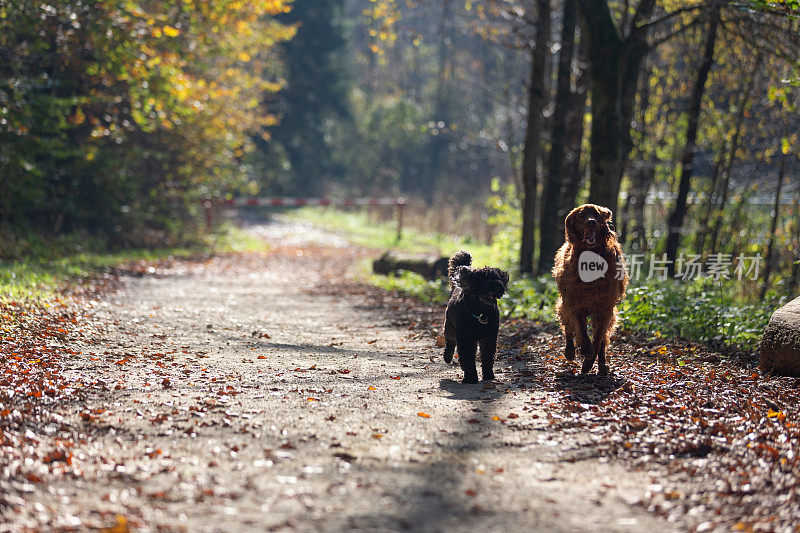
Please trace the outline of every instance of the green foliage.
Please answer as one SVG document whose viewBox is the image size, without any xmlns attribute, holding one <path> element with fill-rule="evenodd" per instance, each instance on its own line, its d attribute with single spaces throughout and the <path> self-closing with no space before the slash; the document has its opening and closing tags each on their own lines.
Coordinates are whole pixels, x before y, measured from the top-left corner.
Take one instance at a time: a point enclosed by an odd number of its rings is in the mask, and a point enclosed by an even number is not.
<svg viewBox="0 0 800 533">
<path fill-rule="evenodd" d="M 676 336 L 693 340 L 739 346 L 749 349 L 755 349 L 772 313 L 778 307 L 787 301 L 787 296 L 778 297 L 774 295 L 757 304 L 746 304 L 733 296 L 733 288 L 725 284 L 719 284 L 709 280 L 703 280 L 682 284 L 672 281 L 650 281 L 628 289 L 626 298 L 619 307 L 624 328 L 654 336 Z"/>
<path fill-rule="evenodd" d="M 432 281 L 428 281 L 417 273 L 404 271 L 397 276 L 391 275 L 387 276 L 379 275 L 371 275 L 368 279 L 370 283 L 379 287 L 387 291 L 395 292 L 395 291 L 416 297 L 423 301 L 438 303 L 446 303 L 449 298 L 450 291 L 444 280 Z"/>
<path fill-rule="evenodd" d="M 98 244 L 85 248 L 86 243 L 81 235 L 62 237 L 48 244 L 48 248 L 37 248 L 24 260 L 0 262 L 0 302 L 25 300 L 30 301 L 44 301 L 54 297 L 55 291 L 71 280 L 80 279 L 121 264 L 142 261 L 149 261 L 165 258 L 188 257 L 198 249 L 174 248 L 155 250 L 134 249 L 111 253 L 101 251 L 105 246 Z"/>
<path fill-rule="evenodd" d="M 222 224 L 216 233 L 207 236 L 205 241 L 195 242 L 193 246 L 150 249 L 131 249 L 109 252 L 105 242 L 86 233 L 63 235 L 47 240 L 37 233 L 31 233 L 21 240 L 25 250 L 24 259 L 5 261 L 0 261 L 0 303 L 11 301 L 45 301 L 54 297 L 57 290 L 70 281 L 89 277 L 110 268 L 133 263 L 184 258 L 207 253 L 262 253 L 268 250 L 266 243 L 231 224 Z"/>
<path fill-rule="evenodd" d="M 555 318 L 555 304 L 557 296 L 557 286 L 550 275 L 534 278 L 522 278 L 512 279 L 509 284 L 507 293 L 499 302 L 502 316 L 521 317 L 546 322 L 553 322 Z"/>
<path fill-rule="evenodd" d="M 486 223 L 495 228 L 492 249 L 498 262 L 508 268 L 516 267 L 516 263 L 520 253 L 520 230 L 522 225 L 521 208 L 519 197 L 514 184 L 503 184 L 496 178 L 491 181 L 491 193 L 486 202 L 486 206 L 490 214 Z"/>
<path fill-rule="evenodd" d="M 405 191 L 418 180 L 428 162 L 425 150 L 429 135 L 421 125 L 424 121 L 424 111 L 417 105 L 407 99 L 394 97 L 371 99 L 357 91 L 353 96 L 354 122 L 347 131 L 340 131 L 338 150 L 343 163 L 350 171 L 346 182 L 359 190 L 374 191 L 379 195 L 394 194 Z"/>
</svg>

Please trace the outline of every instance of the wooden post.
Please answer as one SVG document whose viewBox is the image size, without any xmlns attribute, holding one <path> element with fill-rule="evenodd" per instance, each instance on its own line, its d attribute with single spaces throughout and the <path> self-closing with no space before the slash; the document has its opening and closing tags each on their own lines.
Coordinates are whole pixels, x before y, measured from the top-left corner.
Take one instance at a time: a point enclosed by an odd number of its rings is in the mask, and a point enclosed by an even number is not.
<svg viewBox="0 0 800 533">
<path fill-rule="evenodd" d="M 211 233 L 213 230 L 213 202 L 210 200 L 204 200 L 203 204 L 205 219 L 205 227 L 206 233 Z"/>
<path fill-rule="evenodd" d="M 398 197 L 395 204 L 396 208 L 397 218 L 397 232 L 396 241 L 400 242 L 402 238 L 403 222 L 403 210 L 405 203 L 404 198 Z"/>
</svg>

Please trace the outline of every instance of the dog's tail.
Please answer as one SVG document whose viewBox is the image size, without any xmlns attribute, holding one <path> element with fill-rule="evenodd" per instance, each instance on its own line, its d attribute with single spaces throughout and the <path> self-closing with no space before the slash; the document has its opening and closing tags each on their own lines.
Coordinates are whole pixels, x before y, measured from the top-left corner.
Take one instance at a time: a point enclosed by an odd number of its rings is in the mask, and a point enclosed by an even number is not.
<svg viewBox="0 0 800 533">
<path fill-rule="evenodd" d="M 470 266 L 472 262 L 472 257 L 467 251 L 461 250 L 451 257 L 448 264 L 448 277 L 453 285 L 454 277 L 457 271 L 460 266 Z"/>
</svg>

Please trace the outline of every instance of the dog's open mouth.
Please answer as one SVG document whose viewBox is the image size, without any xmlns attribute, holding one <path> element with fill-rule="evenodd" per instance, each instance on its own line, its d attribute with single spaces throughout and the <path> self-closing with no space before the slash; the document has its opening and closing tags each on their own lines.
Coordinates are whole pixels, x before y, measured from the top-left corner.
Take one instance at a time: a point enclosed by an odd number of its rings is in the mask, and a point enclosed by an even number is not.
<svg viewBox="0 0 800 533">
<path fill-rule="evenodd" d="M 597 230 L 593 228 L 585 230 L 583 238 L 583 243 L 590 247 L 594 247 L 596 244 Z"/>
</svg>

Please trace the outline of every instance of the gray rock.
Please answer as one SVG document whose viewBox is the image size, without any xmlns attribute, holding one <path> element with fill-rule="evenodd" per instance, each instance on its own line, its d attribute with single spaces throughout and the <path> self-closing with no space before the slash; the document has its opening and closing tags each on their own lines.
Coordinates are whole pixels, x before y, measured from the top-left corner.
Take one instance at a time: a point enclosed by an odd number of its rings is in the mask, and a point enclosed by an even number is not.
<svg viewBox="0 0 800 533">
<path fill-rule="evenodd" d="M 759 365 L 763 373 L 787 375 L 800 377 L 800 296 L 774 312 L 766 329 L 759 347 Z"/>
</svg>

